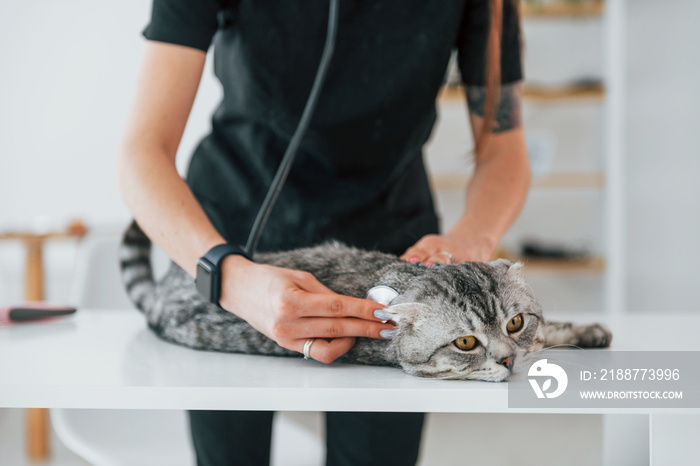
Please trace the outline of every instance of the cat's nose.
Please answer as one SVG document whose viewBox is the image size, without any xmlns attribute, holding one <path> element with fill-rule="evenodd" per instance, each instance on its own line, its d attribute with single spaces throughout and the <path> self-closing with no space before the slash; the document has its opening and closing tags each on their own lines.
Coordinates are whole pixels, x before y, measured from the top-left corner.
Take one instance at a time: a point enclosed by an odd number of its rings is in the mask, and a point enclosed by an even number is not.
<svg viewBox="0 0 700 466">
<path fill-rule="evenodd" d="M 511 369 L 514 363 L 515 354 L 511 353 L 511 354 L 505 357 L 498 361 L 498 365 L 499 364 L 503 365 L 507 369 Z"/>
</svg>

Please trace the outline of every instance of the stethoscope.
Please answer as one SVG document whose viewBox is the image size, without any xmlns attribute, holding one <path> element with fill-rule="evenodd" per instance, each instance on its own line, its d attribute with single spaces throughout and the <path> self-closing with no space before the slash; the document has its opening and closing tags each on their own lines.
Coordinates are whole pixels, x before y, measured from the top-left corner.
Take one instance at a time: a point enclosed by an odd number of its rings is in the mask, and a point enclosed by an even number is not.
<svg viewBox="0 0 700 466">
<path fill-rule="evenodd" d="M 319 65 L 315 77 L 314 82 L 300 119 L 286 150 L 280 164 L 257 215 L 245 246 L 245 250 L 250 257 L 254 255 L 262 232 L 287 177 L 299 146 L 307 129 L 315 108 L 319 93 L 325 80 L 326 74 L 334 51 L 335 39 L 338 23 L 338 9 L 339 0 L 329 0 L 329 12 L 326 39 Z"/>
</svg>

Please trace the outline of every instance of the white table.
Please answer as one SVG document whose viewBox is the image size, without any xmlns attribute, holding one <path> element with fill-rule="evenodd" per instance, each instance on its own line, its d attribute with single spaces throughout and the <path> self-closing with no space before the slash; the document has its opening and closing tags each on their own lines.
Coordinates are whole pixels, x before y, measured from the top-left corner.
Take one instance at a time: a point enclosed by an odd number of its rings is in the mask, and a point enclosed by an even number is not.
<svg viewBox="0 0 700 466">
<path fill-rule="evenodd" d="M 334 364 L 328 366 L 310 360 L 204 352 L 180 347 L 160 340 L 147 329 L 144 317 L 135 310 L 94 311 L 82 309 L 74 316 L 55 321 L 0 327 L 0 407 L 155 409 L 277 410 L 292 411 L 405 411 L 444 413 L 554 413 L 589 414 L 631 413 L 648 415 L 650 436 L 649 445 L 656 459 L 659 455 L 693 457 L 693 442 L 673 442 L 680 434 L 691 435 L 700 434 L 700 418 L 698 410 L 685 410 L 680 417 L 657 409 L 623 410 L 601 409 L 508 409 L 507 384 L 467 381 L 442 381 L 412 377 L 395 368 Z M 700 350 L 700 340 L 697 336 L 700 315 L 625 315 L 620 317 L 576 316 L 578 322 L 603 321 L 614 333 L 613 350 Z M 614 439 L 602 444 L 612 444 L 611 451 L 604 451 L 604 464 L 617 464 L 628 455 L 617 448 Z M 615 428 L 624 433 L 629 426 L 627 421 Z M 620 416 L 605 419 L 619 423 Z M 646 346 L 651 341 L 655 343 L 654 349 Z M 562 320 L 572 318 L 562 314 Z"/>
<path fill-rule="evenodd" d="M 445 381 L 425 379 L 410 376 L 395 368 L 334 364 L 328 366 L 309 360 L 196 351 L 162 341 L 146 328 L 144 317 L 134 310 L 93 311 L 82 309 L 73 317 L 47 322 L 0 327 L 0 407 L 265 410 L 306 411 L 391 411 L 511 413 L 515 412 L 600 413 L 658 413 L 658 409 L 627 411 L 606 409 L 590 410 L 563 409 L 542 411 L 508 409 L 507 403 L 507 384 L 469 381 Z M 700 316 L 682 315 L 666 316 L 643 315 L 603 319 L 614 332 L 613 348 L 619 350 L 643 350 L 650 339 L 663 345 L 656 350 L 700 350 L 700 340 L 697 336 Z M 596 321 L 596 316 L 578 316 L 579 321 Z"/>
</svg>

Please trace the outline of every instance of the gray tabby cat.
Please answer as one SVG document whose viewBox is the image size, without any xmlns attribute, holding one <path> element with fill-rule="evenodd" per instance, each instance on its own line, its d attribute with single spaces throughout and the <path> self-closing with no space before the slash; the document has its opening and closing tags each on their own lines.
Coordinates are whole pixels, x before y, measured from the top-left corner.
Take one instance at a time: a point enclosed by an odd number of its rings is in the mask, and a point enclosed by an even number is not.
<svg viewBox="0 0 700 466">
<path fill-rule="evenodd" d="M 363 299 L 369 290 L 378 285 L 389 286 L 399 293 L 386 304 L 397 322 L 395 337 L 391 340 L 360 338 L 340 362 L 396 366 L 415 376 L 448 379 L 473 379 L 489 381 L 502 381 L 511 374 L 516 353 L 539 351 L 545 346 L 570 345 L 592 348 L 609 346 L 613 335 L 601 324 L 581 325 L 544 321 L 539 305 L 524 281 L 520 264 L 501 259 L 486 263 L 470 262 L 429 267 L 418 263 L 407 263 L 392 255 L 361 250 L 334 242 L 315 247 L 276 253 L 256 254 L 256 262 L 311 272 L 323 285 L 338 293 Z M 154 282 L 150 259 L 150 242 L 134 221 L 125 233 L 120 252 L 122 275 L 129 297 L 146 316 L 150 328 L 162 339 L 192 348 L 228 352 L 285 356 L 300 356 L 297 352 L 282 348 L 235 315 L 205 301 L 196 291 L 192 277 L 173 263 L 158 284 Z"/>
</svg>

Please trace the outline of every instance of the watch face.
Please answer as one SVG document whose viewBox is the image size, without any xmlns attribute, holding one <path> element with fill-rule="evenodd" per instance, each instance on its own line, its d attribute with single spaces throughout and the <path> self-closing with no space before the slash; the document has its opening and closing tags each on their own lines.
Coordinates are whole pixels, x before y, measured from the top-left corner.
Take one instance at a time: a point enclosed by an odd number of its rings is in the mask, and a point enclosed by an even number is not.
<svg viewBox="0 0 700 466">
<path fill-rule="evenodd" d="M 212 265 L 201 260 L 197 263 L 197 270 L 195 282 L 195 285 L 200 295 L 210 302 L 213 302 L 215 297 L 211 294 L 214 289 L 214 271 Z"/>
</svg>

